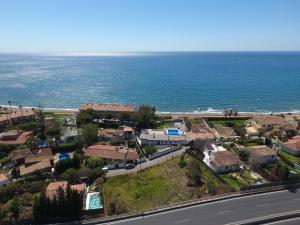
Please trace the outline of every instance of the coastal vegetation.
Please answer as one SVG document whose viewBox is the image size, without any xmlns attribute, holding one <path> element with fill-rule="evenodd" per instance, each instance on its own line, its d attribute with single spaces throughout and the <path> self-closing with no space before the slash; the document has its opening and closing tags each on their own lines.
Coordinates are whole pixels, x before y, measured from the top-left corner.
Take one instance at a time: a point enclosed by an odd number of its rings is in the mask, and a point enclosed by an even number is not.
<svg viewBox="0 0 300 225">
<path fill-rule="evenodd" d="M 184 158 L 186 166 L 180 168 L 179 163 L 182 157 L 177 157 L 162 164 L 139 172 L 135 174 L 130 174 L 108 178 L 106 183 L 104 185 L 104 191 L 106 207 L 109 215 L 132 212 L 140 211 L 169 204 L 201 197 L 210 194 L 219 194 L 233 190 L 216 175 L 202 162 L 187 153 Z"/>
</svg>

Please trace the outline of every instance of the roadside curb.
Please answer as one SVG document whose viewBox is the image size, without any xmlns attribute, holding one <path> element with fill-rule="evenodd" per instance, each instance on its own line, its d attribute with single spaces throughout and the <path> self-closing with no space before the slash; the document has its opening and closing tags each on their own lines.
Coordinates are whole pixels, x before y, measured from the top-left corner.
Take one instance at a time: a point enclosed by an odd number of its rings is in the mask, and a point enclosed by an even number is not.
<svg viewBox="0 0 300 225">
<path fill-rule="evenodd" d="M 170 211 L 180 209 L 182 209 L 195 206 L 202 205 L 209 203 L 212 203 L 225 200 L 248 196 L 257 195 L 266 193 L 282 191 L 282 190 L 286 190 L 289 188 L 286 186 L 282 186 L 280 187 L 275 187 L 271 189 L 257 190 L 252 192 L 246 193 L 241 193 L 233 194 L 226 196 L 213 198 L 205 200 L 201 200 L 188 203 L 184 203 L 173 206 L 168 207 L 141 213 L 138 213 L 130 215 L 126 215 L 113 218 L 102 219 L 81 221 L 80 225 L 81 224 L 97 223 L 100 224 L 108 223 L 117 221 L 130 219 L 147 216 L 153 215 Z M 245 225 L 252 224 L 256 224 L 254 223 L 245 223 Z M 64 224 L 67 225 L 68 223 Z"/>
<path fill-rule="evenodd" d="M 226 225 L 252 225 L 269 223 L 279 221 L 300 217 L 300 210 L 295 211 L 283 213 L 280 213 L 275 215 L 260 217 L 254 219 L 250 219 L 236 222 L 228 224 Z"/>
</svg>

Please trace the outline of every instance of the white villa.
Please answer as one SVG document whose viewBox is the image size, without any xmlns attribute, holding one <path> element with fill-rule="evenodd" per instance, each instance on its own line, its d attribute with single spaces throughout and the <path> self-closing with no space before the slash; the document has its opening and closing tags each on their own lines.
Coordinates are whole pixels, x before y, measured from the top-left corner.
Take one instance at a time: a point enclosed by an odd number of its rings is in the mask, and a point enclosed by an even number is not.
<svg viewBox="0 0 300 225">
<path fill-rule="evenodd" d="M 237 171 L 240 169 L 241 162 L 238 156 L 232 152 L 231 151 L 227 151 L 224 147 L 220 146 L 216 146 L 215 144 L 206 144 L 204 148 L 204 157 L 203 162 L 209 167 L 216 173 L 225 173 Z"/>
<path fill-rule="evenodd" d="M 188 139 L 187 141 L 185 130 L 180 127 L 173 127 L 171 128 L 167 128 L 160 130 L 147 129 L 143 130 L 142 131 L 138 140 L 141 145 L 181 145 L 187 145 L 188 143 Z"/>
</svg>

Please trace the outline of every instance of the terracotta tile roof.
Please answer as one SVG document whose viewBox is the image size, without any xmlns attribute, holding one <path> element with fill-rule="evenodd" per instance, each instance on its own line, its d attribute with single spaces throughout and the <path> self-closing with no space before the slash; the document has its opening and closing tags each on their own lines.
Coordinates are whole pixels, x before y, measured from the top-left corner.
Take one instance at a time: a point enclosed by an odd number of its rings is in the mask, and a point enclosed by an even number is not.
<svg viewBox="0 0 300 225">
<path fill-rule="evenodd" d="M 29 155 L 31 154 L 31 153 L 30 149 L 20 149 L 22 150 L 18 150 L 12 151 L 10 155 L 11 161 L 18 160 L 24 158 Z"/>
<path fill-rule="evenodd" d="M 25 158 L 25 164 L 34 163 L 47 160 L 52 160 L 53 158 L 53 156 L 51 148 L 40 148 L 37 153 L 32 153 L 26 157 Z"/>
<path fill-rule="evenodd" d="M 290 149 L 295 151 L 299 151 L 300 153 L 300 136 L 296 136 L 294 137 L 291 139 L 290 139 L 286 142 L 282 144 L 282 146 Z"/>
<path fill-rule="evenodd" d="M 241 162 L 238 156 L 233 153 L 229 151 L 218 151 L 213 153 L 215 157 L 211 162 L 212 165 L 215 166 L 227 166 L 234 165 L 239 165 Z"/>
<path fill-rule="evenodd" d="M 4 182 L 9 180 L 8 179 L 6 175 L 2 174 L 0 174 L 0 182 Z"/>
<path fill-rule="evenodd" d="M 107 104 L 83 104 L 81 105 L 80 106 L 80 110 L 83 110 L 92 109 L 96 111 L 109 112 L 133 112 L 135 111 L 135 107 L 131 105 L 125 105 Z"/>
<path fill-rule="evenodd" d="M 234 130 L 234 129 L 230 127 L 226 127 L 220 124 L 215 124 L 214 126 L 217 131 L 221 136 L 228 137 L 233 136 L 237 136 L 237 135 Z"/>
<path fill-rule="evenodd" d="M 23 144 L 29 139 L 33 132 L 31 131 L 27 131 L 29 132 L 24 132 L 20 134 L 16 140 L 10 140 L 4 141 L 0 141 L 0 144 L 14 145 L 18 145 Z"/>
<path fill-rule="evenodd" d="M 48 198 L 53 199 L 57 192 L 57 191 L 60 187 L 64 190 L 66 190 L 66 189 L 68 185 L 68 181 L 59 181 L 50 183 L 49 184 L 46 189 L 46 194 Z"/>
<path fill-rule="evenodd" d="M 35 172 L 36 171 L 45 169 L 49 169 L 51 168 L 51 164 L 49 160 L 45 160 L 47 161 L 42 161 L 29 166 L 21 165 L 19 169 L 20 169 L 20 175 L 22 176 L 31 174 Z"/>
<path fill-rule="evenodd" d="M 256 146 L 246 147 L 245 150 L 246 151 L 250 154 L 257 156 L 265 156 L 274 155 L 276 152 L 272 149 L 265 145 L 258 145 L 260 146 Z"/>
<path fill-rule="evenodd" d="M 71 185 L 71 187 L 73 190 L 77 190 L 79 192 L 84 192 L 85 188 L 85 184 L 83 183 L 79 184 Z"/>
<path fill-rule="evenodd" d="M 113 146 L 105 145 L 92 145 L 86 149 L 84 155 L 88 157 L 94 157 L 110 159 L 119 160 L 136 160 L 138 157 L 137 153 L 135 149 L 131 149 L 124 147 Z"/>
<path fill-rule="evenodd" d="M 123 131 L 126 132 L 133 132 L 133 128 L 127 126 L 123 128 Z"/>
<path fill-rule="evenodd" d="M 11 114 L 9 109 L 8 111 L 10 112 L 6 115 L 7 114 L 0 114 L 0 122 L 7 121 L 7 117 L 9 122 L 10 118 L 13 120 L 15 119 L 22 118 L 23 115 L 24 119 L 26 117 L 32 117 L 36 116 L 35 112 L 34 112 L 30 109 L 23 109 L 22 111 L 22 115 L 20 110 L 15 111 L 14 110 Z"/>
</svg>

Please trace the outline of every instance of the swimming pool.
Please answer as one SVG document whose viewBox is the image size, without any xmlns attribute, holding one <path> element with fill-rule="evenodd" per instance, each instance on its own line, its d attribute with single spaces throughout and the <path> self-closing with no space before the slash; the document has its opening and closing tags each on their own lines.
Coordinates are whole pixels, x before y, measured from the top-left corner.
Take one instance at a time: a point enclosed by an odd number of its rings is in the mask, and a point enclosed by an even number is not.
<svg viewBox="0 0 300 225">
<path fill-rule="evenodd" d="M 99 192 L 92 192 L 94 193 L 89 193 L 87 194 L 86 203 L 86 210 L 96 209 L 100 209 L 104 207 L 102 206 Z"/>
<path fill-rule="evenodd" d="M 176 129 L 168 129 L 167 131 L 167 135 L 179 135 L 179 131 Z"/>
<path fill-rule="evenodd" d="M 67 153 L 63 153 L 59 155 L 59 160 L 62 160 L 70 158 L 70 155 Z"/>
</svg>

